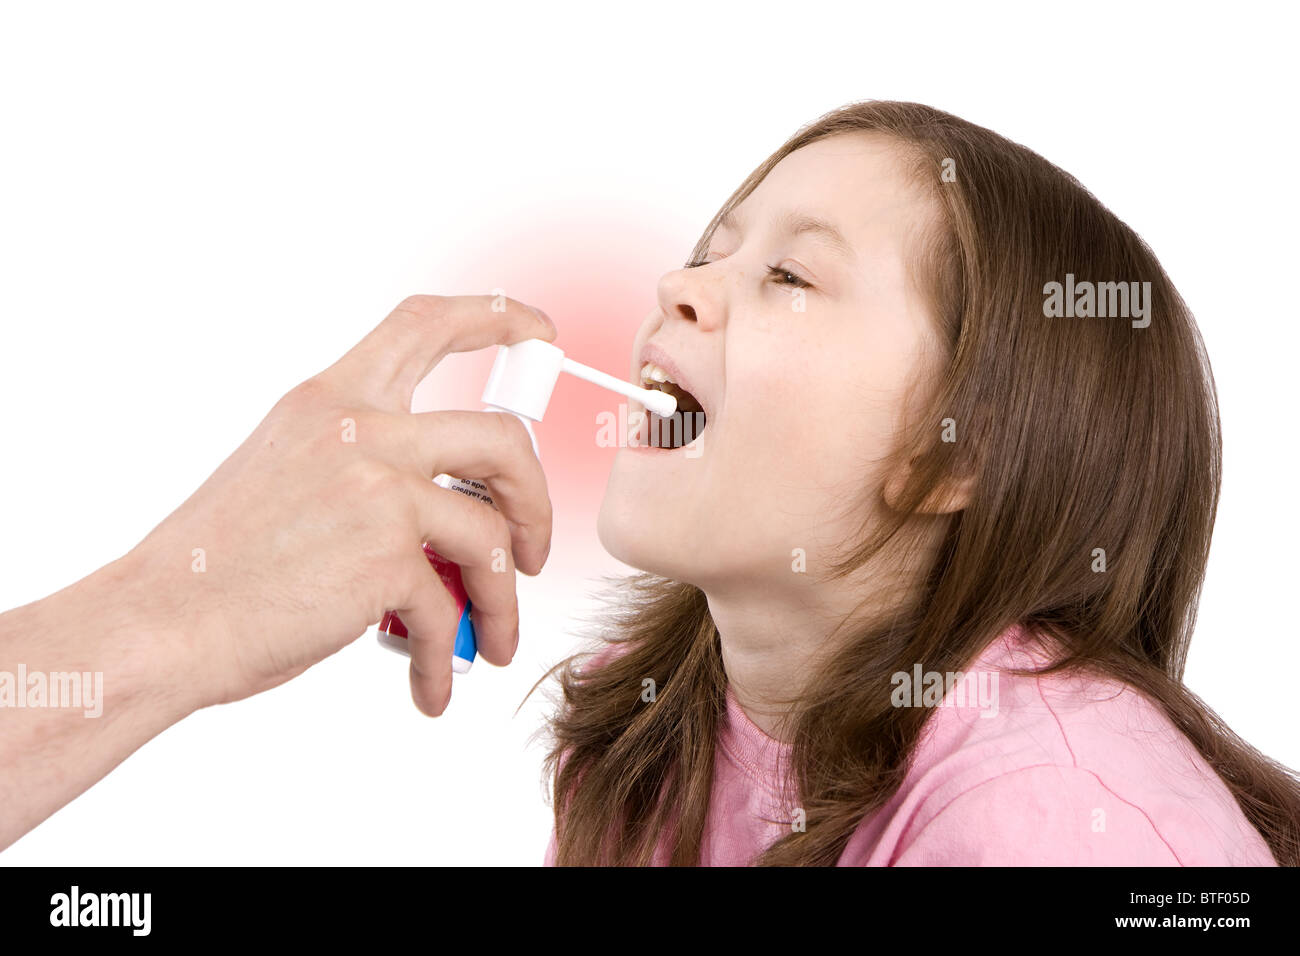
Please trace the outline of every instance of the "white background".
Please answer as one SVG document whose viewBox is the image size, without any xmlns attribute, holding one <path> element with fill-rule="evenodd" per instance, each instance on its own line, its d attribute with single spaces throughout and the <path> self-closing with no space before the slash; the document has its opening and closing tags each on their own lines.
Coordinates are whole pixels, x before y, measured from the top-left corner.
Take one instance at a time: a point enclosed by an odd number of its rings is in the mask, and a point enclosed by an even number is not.
<svg viewBox="0 0 1300 956">
<path fill-rule="evenodd" d="M 0 456 L 0 608 L 35 600 L 123 553 L 191 492 L 294 383 L 328 365 L 409 292 L 488 292 L 446 286 L 439 265 L 523 217 L 560 209 L 621 209 L 630 230 L 671 231 L 660 272 L 677 265 L 726 194 L 797 127 L 852 99 L 912 99 L 949 110 L 1028 145 L 1075 175 L 1149 242 L 1198 317 L 1216 372 L 1226 438 L 1225 489 L 1187 682 L 1246 739 L 1287 765 L 1300 766 L 1293 686 L 1300 660 L 1294 605 L 1300 525 L 1294 508 L 1297 218 L 1294 31 L 1283 6 L 1097 5 L 1059 14 L 1037 3 L 995 11 L 990 4 L 783 3 L 614 5 L 369 3 L 5 3 L 0 8 Z M 585 592 L 520 578 L 525 635 L 515 665 L 460 681 L 450 714 L 431 722 L 410 706 L 404 662 L 365 638 L 288 685 L 256 699 L 199 713 L 172 728 L 0 857 L 5 864 L 539 863 L 551 826 L 539 771 L 541 700 L 514 710 L 543 668 L 577 645 L 571 623 Z M 585 282 L 583 261 L 572 261 L 572 282 Z"/>
</svg>

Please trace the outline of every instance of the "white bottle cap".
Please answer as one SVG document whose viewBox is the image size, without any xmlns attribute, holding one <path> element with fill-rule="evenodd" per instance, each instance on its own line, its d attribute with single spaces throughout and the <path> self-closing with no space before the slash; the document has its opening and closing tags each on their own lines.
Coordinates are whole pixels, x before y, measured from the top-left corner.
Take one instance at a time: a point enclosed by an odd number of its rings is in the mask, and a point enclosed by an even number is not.
<svg viewBox="0 0 1300 956">
<path fill-rule="evenodd" d="M 557 347 L 540 339 L 528 339 L 509 346 L 501 346 L 482 394 L 483 403 L 541 423 L 564 362 L 564 352 Z"/>
</svg>

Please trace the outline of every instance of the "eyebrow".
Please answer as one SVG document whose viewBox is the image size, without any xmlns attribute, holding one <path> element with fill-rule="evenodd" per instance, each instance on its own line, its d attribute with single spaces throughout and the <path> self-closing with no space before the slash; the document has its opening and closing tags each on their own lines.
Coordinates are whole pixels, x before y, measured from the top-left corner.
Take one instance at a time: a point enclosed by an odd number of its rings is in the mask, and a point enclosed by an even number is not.
<svg viewBox="0 0 1300 956">
<path fill-rule="evenodd" d="M 852 245 L 834 225 L 823 219 L 800 213 L 789 211 L 776 218 L 775 223 L 778 232 L 787 236 L 811 234 L 845 259 L 854 259 L 855 252 Z M 741 231 L 735 209 L 729 211 L 718 221 L 717 228 L 724 228 L 739 233 Z"/>
</svg>

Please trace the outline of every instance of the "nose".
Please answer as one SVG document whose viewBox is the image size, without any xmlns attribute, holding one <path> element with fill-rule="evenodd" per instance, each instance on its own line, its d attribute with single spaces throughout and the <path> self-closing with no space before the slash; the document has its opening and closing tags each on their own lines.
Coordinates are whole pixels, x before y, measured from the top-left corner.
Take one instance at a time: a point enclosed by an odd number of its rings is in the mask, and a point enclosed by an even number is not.
<svg viewBox="0 0 1300 956">
<path fill-rule="evenodd" d="M 671 271 L 662 276 L 658 285 L 658 297 L 660 308 L 665 316 L 672 316 L 696 323 L 704 330 L 717 328 L 724 314 L 723 301 L 723 287 L 716 263 Z"/>
</svg>

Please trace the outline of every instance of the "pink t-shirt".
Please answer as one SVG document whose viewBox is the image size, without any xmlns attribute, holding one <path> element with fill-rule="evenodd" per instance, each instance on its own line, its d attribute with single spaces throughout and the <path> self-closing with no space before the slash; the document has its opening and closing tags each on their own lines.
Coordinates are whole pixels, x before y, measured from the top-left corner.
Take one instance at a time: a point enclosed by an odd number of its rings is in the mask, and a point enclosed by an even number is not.
<svg viewBox="0 0 1300 956">
<path fill-rule="evenodd" d="M 861 822 L 838 861 L 843 866 L 970 865 L 1277 865 L 1261 835 L 1247 820 L 1223 782 L 1156 706 L 1125 685 L 1057 674 L 1040 677 L 1008 675 L 1004 669 L 1043 665 L 1047 659 L 1013 627 L 991 644 L 942 699 L 929 718 L 903 784 L 886 804 Z M 726 715 L 720 726 L 709 815 L 700 856 L 703 865 L 745 865 L 797 824 L 798 809 L 782 805 L 778 784 L 789 761 L 789 747 L 768 736 L 747 717 L 729 687 Z M 894 687 L 900 701 L 922 703 L 924 687 L 938 685 L 919 671 Z M 554 832 L 544 861 L 553 866 L 556 848 Z"/>
</svg>

